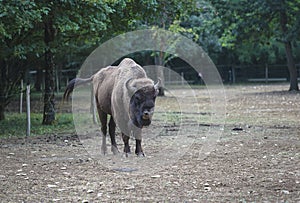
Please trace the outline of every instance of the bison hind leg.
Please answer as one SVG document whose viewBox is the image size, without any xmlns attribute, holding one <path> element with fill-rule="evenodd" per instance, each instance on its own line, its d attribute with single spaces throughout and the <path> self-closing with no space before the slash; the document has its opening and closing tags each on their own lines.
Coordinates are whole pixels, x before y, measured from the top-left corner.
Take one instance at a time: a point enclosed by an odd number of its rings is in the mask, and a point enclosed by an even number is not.
<svg viewBox="0 0 300 203">
<path fill-rule="evenodd" d="M 120 153 L 117 147 L 112 145 L 111 147 L 111 151 L 112 151 L 114 155 L 116 155 Z"/>
<path fill-rule="evenodd" d="M 115 156 L 116 155 L 119 154 L 119 151 L 116 143 L 115 134 L 116 125 L 112 116 L 110 117 L 109 126 L 109 132 L 111 140 L 111 150 Z"/>
<path fill-rule="evenodd" d="M 102 135 L 102 139 L 101 152 L 102 156 L 103 155 L 107 154 L 107 148 L 106 139 L 106 135 Z"/>
<path fill-rule="evenodd" d="M 107 146 L 106 142 L 107 126 L 107 114 L 99 109 L 98 110 L 99 117 L 101 124 L 102 140 L 101 150 L 101 154 L 103 155 L 107 154 Z"/>
</svg>

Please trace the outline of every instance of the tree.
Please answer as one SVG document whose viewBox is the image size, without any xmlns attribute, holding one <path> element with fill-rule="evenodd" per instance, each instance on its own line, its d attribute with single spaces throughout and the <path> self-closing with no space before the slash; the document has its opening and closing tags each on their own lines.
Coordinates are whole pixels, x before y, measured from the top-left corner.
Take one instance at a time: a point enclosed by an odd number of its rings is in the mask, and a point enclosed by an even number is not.
<svg viewBox="0 0 300 203">
<path fill-rule="evenodd" d="M 245 45 L 253 44 L 258 48 L 262 47 L 266 48 L 271 44 L 275 45 L 281 42 L 284 46 L 290 77 L 290 86 L 289 90 L 294 90 L 298 91 L 297 70 L 296 71 L 292 45 L 293 43 L 299 40 L 300 24 L 300 0 L 293 1 L 291 0 L 252 0 L 248 1 L 244 0 L 238 1 L 228 1 L 212 0 L 211 2 L 219 16 L 222 20 L 223 24 L 223 28 L 221 30 L 220 40 L 224 48 L 234 51 L 239 50 L 243 50 Z"/>
<path fill-rule="evenodd" d="M 89 0 L 83 1 L 76 1 L 72 0 L 60 1 L 6 1 L 0 0 L 0 41 L 2 45 L 0 48 L 0 64 L 1 68 L 0 77 L 0 120 L 4 119 L 4 110 L 15 94 L 19 91 L 18 84 L 30 65 L 35 64 L 35 61 L 44 59 L 46 72 L 45 77 L 44 113 L 43 124 L 51 124 L 55 121 L 54 92 L 55 87 L 54 81 L 55 57 L 68 54 L 69 55 L 75 54 L 96 45 L 105 35 L 109 22 L 109 14 L 114 11 L 109 5 L 114 5 L 114 1 Z"/>
<path fill-rule="evenodd" d="M 194 0 L 184 1 L 186 2 L 175 0 L 170 1 L 168 0 L 161 0 L 159 5 L 157 9 L 160 16 L 156 16 L 158 17 L 156 18 L 161 20 L 159 21 L 156 20 L 156 26 L 177 33 L 181 33 L 181 34 L 189 32 L 191 32 L 180 25 L 181 21 L 184 19 L 197 9 L 196 5 L 196 1 Z M 171 56 L 169 55 L 171 54 L 160 51 L 158 52 L 154 52 L 155 60 L 155 64 L 161 66 L 165 66 L 167 62 L 176 56 Z M 161 79 L 161 85 L 159 89 L 159 93 L 160 97 L 165 95 L 164 90 L 165 85 L 164 82 L 164 76 L 163 69 L 159 68 L 157 70 L 157 77 Z"/>
<path fill-rule="evenodd" d="M 42 2 L 38 1 L 38 4 L 42 7 L 47 7 L 48 11 L 43 17 L 43 24 L 40 26 L 44 29 L 45 57 L 45 84 L 44 103 L 43 124 L 49 125 L 55 121 L 55 99 L 54 95 L 55 87 L 54 79 L 55 67 L 54 57 L 56 53 L 62 52 L 66 46 L 71 46 L 75 48 L 78 46 L 82 46 L 83 41 L 87 44 L 93 45 L 101 36 L 100 32 L 106 30 L 106 26 L 108 22 L 107 15 L 112 11 L 106 2 L 90 0 L 91 1 L 78 1 L 68 0 L 66 1 L 50 1 Z M 90 40 L 86 40 L 89 38 L 90 36 Z"/>
<path fill-rule="evenodd" d="M 134 24 L 137 25 L 135 28 L 156 28 L 163 29 L 171 31 L 175 33 L 179 33 L 190 32 L 180 25 L 181 21 L 188 16 L 193 12 L 197 10 L 197 6 L 196 5 L 197 1 L 195 0 L 182 1 L 178 0 L 165 0 L 151 1 L 139 0 L 140 3 L 135 2 L 135 5 L 129 8 L 134 8 L 128 13 L 132 13 L 134 17 Z M 157 50 L 153 50 L 152 55 L 154 57 L 154 61 L 155 65 L 160 66 L 166 66 L 169 60 L 175 57 L 165 52 Z M 162 96 L 164 95 L 164 74 L 162 68 L 158 68 L 156 71 L 156 76 L 161 79 L 161 85 L 159 89 L 159 95 Z M 143 15 L 140 15 L 140 10 L 144 10 Z M 137 10 L 136 5 L 139 5 Z M 139 13 L 137 15 L 134 13 Z M 153 36 L 154 38 L 157 36 Z"/>
<path fill-rule="evenodd" d="M 43 7 L 39 7 L 32 1 L 6 1 L 0 0 L 0 44 L 1 42 L 0 51 L 0 65 L 1 69 L 0 74 L 0 120 L 4 120 L 5 116 L 4 112 L 6 107 L 11 101 L 20 91 L 19 86 L 20 82 L 29 66 L 33 64 L 38 59 L 40 54 L 41 54 L 42 48 L 39 42 L 39 33 L 36 33 L 35 24 L 42 21 L 42 15 L 47 13 L 47 9 Z"/>
<path fill-rule="evenodd" d="M 206 1 L 199 0 L 197 3 L 197 9 L 194 9 L 180 21 L 172 24 L 171 30 L 175 30 L 175 32 L 178 32 L 187 37 L 191 39 L 201 46 L 209 55 L 214 61 L 216 61 L 221 51 L 221 47 L 219 31 L 222 27 L 222 21 L 216 13 L 214 7 Z"/>
<path fill-rule="evenodd" d="M 282 35 L 282 41 L 284 44 L 288 67 L 290 75 L 290 91 L 295 90 L 295 91 L 299 91 L 297 70 L 295 64 L 292 48 L 292 43 L 295 39 L 295 38 L 300 32 L 300 24 L 299 26 L 300 20 L 300 1 L 296 2 L 292 1 L 281 0 L 277 1 L 273 1 L 269 2 L 270 5 L 275 11 L 279 15 L 279 19 Z M 287 15 L 291 13 L 296 16 L 289 16 Z M 292 24 L 291 28 L 288 27 Z"/>
</svg>

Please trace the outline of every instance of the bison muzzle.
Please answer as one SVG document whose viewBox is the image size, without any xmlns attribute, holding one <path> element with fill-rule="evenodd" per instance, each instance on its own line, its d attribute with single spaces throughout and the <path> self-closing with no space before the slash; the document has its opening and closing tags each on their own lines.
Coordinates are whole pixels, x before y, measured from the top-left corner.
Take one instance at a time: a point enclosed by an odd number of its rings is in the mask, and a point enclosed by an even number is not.
<svg viewBox="0 0 300 203">
<path fill-rule="evenodd" d="M 89 78 L 85 79 L 80 78 L 76 78 L 70 81 L 64 93 L 64 99 L 68 99 L 70 94 L 76 86 L 91 82 L 93 86 L 99 118 L 101 125 L 101 131 L 103 136 L 101 149 L 102 155 L 107 153 L 106 141 L 107 127 L 107 119 L 108 115 L 111 115 L 108 125 L 109 129 L 109 133 L 111 140 L 111 149 L 114 154 L 119 154 L 115 138 L 115 131 L 116 125 L 120 128 L 124 145 L 124 151 L 127 156 L 130 151 L 129 140 L 130 136 L 134 137 L 136 141 L 135 153 L 139 156 L 145 156 L 141 146 L 142 134 L 142 127 L 151 125 L 152 117 L 154 112 L 156 96 L 158 95 L 158 89 L 159 81 L 155 85 L 152 80 L 148 78 L 143 68 L 131 59 L 125 57 L 118 66 L 109 66 L 100 70 Z"/>
</svg>

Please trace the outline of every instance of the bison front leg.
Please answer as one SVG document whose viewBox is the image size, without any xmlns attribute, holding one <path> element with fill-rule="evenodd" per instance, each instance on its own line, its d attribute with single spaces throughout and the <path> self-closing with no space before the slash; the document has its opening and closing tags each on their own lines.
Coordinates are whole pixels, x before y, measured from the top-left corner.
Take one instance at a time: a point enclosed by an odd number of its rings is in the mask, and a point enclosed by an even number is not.
<svg viewBox="0 0 300 203">
<path fill-rule="evenodd" d="M 140 157 L 141 156 L 145 156 L 143 152 L 141 144 L 141 140 L 137 140 L 136 138 L 136 145 L 135 154 Z"/>
<path fill-rule="evenodd" d="M 145 156 L 143 151 L 142 148 L 141 144 L 142 136 L 142 130 L 140 128 L 136 128 L 132 131 L 133 133 L 134 138 L 135 136 L 136 143 L 135 154 L 140 157 L 143 156 Z"/>
<path fill-rule="evenodd" d="M 124 144 L 124 151 L 127 158 L 128 156 L 129 152 L 130 154 L 130 150 L 129 141 L 130 137 L 126 135 L 123 133 L 122 132 L 122 137 Z"/>
</svg>

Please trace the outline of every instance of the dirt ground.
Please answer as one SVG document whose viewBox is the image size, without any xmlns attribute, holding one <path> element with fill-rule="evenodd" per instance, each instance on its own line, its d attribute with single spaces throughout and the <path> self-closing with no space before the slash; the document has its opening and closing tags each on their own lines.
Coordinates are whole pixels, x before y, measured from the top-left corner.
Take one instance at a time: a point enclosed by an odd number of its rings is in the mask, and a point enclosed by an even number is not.
<svg viewBox="0 0 300 203">
<path fill-rule="evenodd" d="M 212 110 L 210 93 L 204 88 L 197 89 L 195 95 L 198 102 L 199 111 L 193 114 L 193 109 L 189 112 L 181 108 L 181 113 L 177 116 L 177 111 L 172 103 L 172 97 L 159 98 L 157 102 L 157 117 L 154 117 L 153 124 L 145 131 L 154 135 L 144 139 L 143 144 L 146 157 L 142 158 L 131 155 L 128 159 L 121 155 L 115 157 L 110 154 L 97 160 L 97 154 L 91 154 L 87 140 L 95 140 L 101 136 L 88 134 L 82 135 L 56 134 L 26 138 L 18 138 L 0 139 L 0 198 L 1 202 L 300 202 L 300 93 L 286 92 L 288 84 L 269 85 L 225 86 L 226 100 L 221 105 L 226 106 L 226 120 L 211 120 L 212 115 L 219 113 Z M 207 142 L 208 138 L 219 132 L 220 136 L 212 143 Z M 189 106 L 189 96 L 185 96 L 185 105 Z M 122 152 L 122 143 L 118 137 L 119 148 Z M 101 149 L 95 144 L 96 152 Z M 189 90 L 175 90 L 181 93 Z M 134 151 L 134 141 L 130 141 Z M 164 112 L 173 112 L 170 116 Z M 209 152 L 205 149 L 210 145 Z"/>
</svg>

